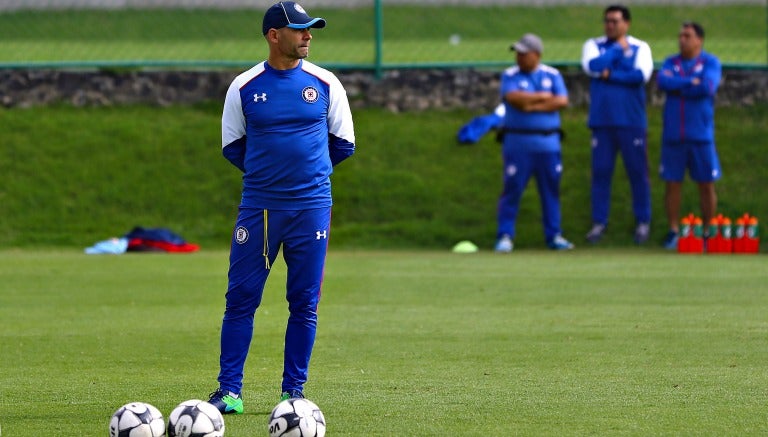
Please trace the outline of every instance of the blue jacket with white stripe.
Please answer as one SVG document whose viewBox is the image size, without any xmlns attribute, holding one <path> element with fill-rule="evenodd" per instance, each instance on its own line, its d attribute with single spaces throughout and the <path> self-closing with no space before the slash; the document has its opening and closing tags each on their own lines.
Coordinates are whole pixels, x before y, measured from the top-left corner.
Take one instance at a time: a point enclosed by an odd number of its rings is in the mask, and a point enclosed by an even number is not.
<svg viewBox="0 0 768 437">
<path fill-rule="evenodd" d="M 609 40 L 604 36 L 590 39 L 584 44 L 582 52 L 582 68 L 591 78 L 589 119 L 588 124 L 590 128 L 609 127 L 632 127 L 647 128 L 645 84 L 649 81 L 653 71 L 653 62 L 650 48 L 646 42 L 630 36 L 626 37 L 629 47 L 626 51 L 615 41 Z M 602 78 L 601 73 L 607 69 L 610 73 L 607 78 Z"/>
<path fill-rule="evenodd" d="M 668 57 L 664 62 L 657 77 L 657 82 L 659 89 L 665 92 L 666 96 L 663 113 L 663 140 L 676 142 L 687 141 L 714 141 L 714 100 L 722 76 L 720 60 L 715 56 L 702 51 L 697 57 L 690 59 L 685 59 L 679 54 Z"/>
</svg>

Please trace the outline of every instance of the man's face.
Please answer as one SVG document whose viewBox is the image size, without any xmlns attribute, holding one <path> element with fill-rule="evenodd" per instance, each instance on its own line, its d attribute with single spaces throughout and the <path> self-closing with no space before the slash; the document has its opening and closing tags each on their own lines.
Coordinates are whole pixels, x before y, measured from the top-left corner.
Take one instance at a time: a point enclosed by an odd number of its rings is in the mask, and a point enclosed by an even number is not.
<svg viewBox="0 0 768 437">
<path fill-rule="evenodd" d="M 693 28 L 689 26 L 685 26 L 681 28 L 678 36 L 678 40 L 680 52 L 684 57 L 689 57 L 696 56 L 701 49 L 702 45 L 702 39 L 698 37 Z"/>
<path fill-rule="evenodd" d="M 535 70 L 539 63 L 540 55 L 536 52 L 531 51 L 526 53 L 516 52 L 516 60 L 517 64 L 521 71 L 525 72 L 529 72 Z"/>
<path fill-rule="evenodd" d="M 615 40 L 625 36 L 628 32 L 629 26 L 629 22 L 624 20 L 621 11 L 609 11 L 604 16 L 604 29 L 606 37 L 611 40 Z"/>
<path fill-rule="evenodd" d="M 309 48 L 312 37 L 311 32 L 309 28 L 303 29 L 296 29 L 285 27 L 277 30 L 278 46 L 281 53 L 288 58 L 297 59 L 305 59 L 309 54 Z"/>
</svg>

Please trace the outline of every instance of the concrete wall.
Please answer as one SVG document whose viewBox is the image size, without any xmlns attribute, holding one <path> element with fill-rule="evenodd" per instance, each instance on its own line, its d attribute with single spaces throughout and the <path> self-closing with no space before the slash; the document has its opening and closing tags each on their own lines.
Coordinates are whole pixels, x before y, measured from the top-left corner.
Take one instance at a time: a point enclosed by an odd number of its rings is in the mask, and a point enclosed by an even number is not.
<svg viewBox="0 0 768 437">
<path fill-rule="evenodd" d="M 0 105 L 7 107 L 31 107 L 65 102 L 77 106 L 107 106 L 127 104 L 146 104 L 164 106 L 176 104 L 188 104 L 203 101 L 223 101 L 227 88 L 238 71 L 218 71 L 206 72 L 194 71 L 80 72 L 52 70 L 0 70 Z M 499 72 L 467 69 L 423 70 L 389 70 L 382 79 L 376 80 L 370 72 L 341 72 L 337 74 L 345 87 L 353 107 L 384 107 L 393 112 L 416 111 L 435 109 L 467 108 L 481 112 L 491 111 L 498 102 Z M 724 80 L 718 93 L 717 104 L 721 106 L 744 105 L 748 106 L 768 102 L 768 70 L 731 70 L 724 72 Z M 588 105 L 588 78 L 578 70 L 563 72 L 573 106 Z M 649 104 L 662 105 L 663 98 L 652 81 L 647 86 Z"/>
</svg>

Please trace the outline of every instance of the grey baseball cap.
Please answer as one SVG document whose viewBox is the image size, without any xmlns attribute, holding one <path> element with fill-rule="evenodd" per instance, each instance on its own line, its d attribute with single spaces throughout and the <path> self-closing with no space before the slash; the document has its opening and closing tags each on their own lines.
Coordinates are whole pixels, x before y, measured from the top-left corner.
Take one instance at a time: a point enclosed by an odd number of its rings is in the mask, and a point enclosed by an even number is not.
<svg viewBox="0 0 768 437">
<path fill-rule="evenodd" d="M 537 35 L 530 33 L 526 33 L 516 42 L 511 46 L 510 45 L 510 50 L 519 52 L 520 53 L 527 53 L 532 51 L 541 54 L 543 50 L 543 46 L 542 41 Z"/>
</svg>

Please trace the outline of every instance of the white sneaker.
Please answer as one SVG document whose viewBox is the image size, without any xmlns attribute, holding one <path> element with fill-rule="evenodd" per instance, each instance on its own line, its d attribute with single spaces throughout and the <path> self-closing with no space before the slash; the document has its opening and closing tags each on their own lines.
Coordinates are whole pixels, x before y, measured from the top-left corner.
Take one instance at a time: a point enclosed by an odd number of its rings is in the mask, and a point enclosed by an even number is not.
<svg viewBox="0 0 768 437">
<path fill-rule="evenodd" d="M 559 234 L 558 234 L 548 243 L 548 247 L 553 250 L 570 250 L 574 248 L 574 245 L 566 239 Z"/>
<path fill-rule="evenodd" d="M 510 253 L 513 249 L 514 243 L 508 235 L 503 235 L 497 242 L 495 246 L 495 252 L 502 253 Z"/>
</svg>

